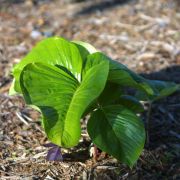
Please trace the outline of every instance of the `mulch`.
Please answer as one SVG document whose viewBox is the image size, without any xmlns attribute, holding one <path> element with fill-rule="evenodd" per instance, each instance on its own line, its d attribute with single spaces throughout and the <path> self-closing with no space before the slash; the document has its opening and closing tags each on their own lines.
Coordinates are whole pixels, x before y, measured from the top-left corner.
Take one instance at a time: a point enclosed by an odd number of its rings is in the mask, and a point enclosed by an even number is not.
<svg viewBox="0 0 180 180">
<path fill-rule="evenodd" d="M 83 127 L 82 137 L 77 147 L 69 149 L 63 149 L 64 158 L 64 162 L 46 162 L 46 156 L 48 149 L 42 145 L 48 143 L 41 126 L 39 113 L 26 106 L 21 96 L 9 96 L 8 91 L 12 81 L 11 68 L 23 58 L 37 42 L 44 38 L 51 36 L 61 36 L 68 39 L 79 40 L 91 43 L 98 49 L 104 52 L 112 58 L 126 65 L 131 69 L 144 76 L 150 79 L 154 79 L 165 80 L 180 83 L 180 10 L 179 1 L 161 0 L 157 1 L 149 0 L 115 1 L 106 1 L 100 0 L 76 2 L 64 1 L 51 1 L 47 0 L 43 1 L 19 1 L 13 0 L 0 2 L 0 179 L 92 179 L 143 179 L 160 179 L 180 179 L 180 167 L 180 134 L 180 93 L 178 92 L 153 104 L 152 108 L 150 128 L 149 130 L 150 138 L 149 146 L 145 148 L 135 166 L 131 169 L 110 156 L 101 156 L 96 163 L 89 154 L 90 142 L 85 128 Z M 141 115 L 143 120 L 146 121 L 146 112 Z"/>
</svg>

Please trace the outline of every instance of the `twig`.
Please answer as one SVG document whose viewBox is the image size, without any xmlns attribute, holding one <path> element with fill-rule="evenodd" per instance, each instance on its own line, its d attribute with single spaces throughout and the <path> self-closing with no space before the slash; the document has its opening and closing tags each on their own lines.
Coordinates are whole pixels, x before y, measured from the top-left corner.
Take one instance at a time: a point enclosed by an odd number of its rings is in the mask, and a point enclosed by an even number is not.
<svg viewBox="0 0 180 180">
<path fill-rule="evenodd" d="M 38 159 L 40 157 L 45 157 L 47 153 L 48 152 L 45 151 L 41 152 L 37 154 L 32 157 L 34 159 Z"/>
<path fill-rule="evenodd" d="M 104 165 L 100 165 L 96 167 L 96 169 L 103 170 L 111 170 L 118 169 L 120 167 L 114 166 L 104 166 L 106 165 L 102 166 Z"/>
<path fill-rule="evenodd" d="M 32 119 L 23 113 L 22 116 L 26 119 L 31 122 L 34 122 Z"/>
<path fill-rule="evenodd" d="M 20 113 L 16 112 L 16 114 L 20 121 L 21 121 L 28 126 L 29 125 L 27 121 L 22 117 Z"/>
</svg>

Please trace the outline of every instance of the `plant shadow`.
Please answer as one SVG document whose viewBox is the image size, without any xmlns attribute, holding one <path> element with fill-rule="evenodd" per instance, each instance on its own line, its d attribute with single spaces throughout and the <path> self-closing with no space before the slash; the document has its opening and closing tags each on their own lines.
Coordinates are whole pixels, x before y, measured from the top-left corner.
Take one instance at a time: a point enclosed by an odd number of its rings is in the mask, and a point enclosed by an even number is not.
<svg viewBox="0 0 180 180">
<path fill-rule="evenodd" d="M 177 83 L 180 83 L 180 65 L 174 65 L 170 67 L 168 67 L 159 71 L 152 72 L 148 74 L 145 73 L 139 74 L 146 78 L 148 79 L 157 80 L 169 81 Z"/>
<path fill-rule="evenodd" d="M 179 91 L 165 98 L 161 99 L 157 101 L 152 104 L 152 109 L 150 119 L 149 135 L 150 139 L 148 149 L 155 149 L 162 146 L 169 147 L 171 147 L 171 149 L 175 149 L 180 146 L 179 142 L 180 138 L 179 131 L 180 133 L 180 121 L 179 123 L 180 117 L 180 93 Z M 145 73 L 141 74 L 139 74 L 148 79 L 155 80 L 160 80 L 174 82 L 180 84 L 180 66 L 178 65 L 174 66 L 168 67 L 159 71 L 146 74 Z M 147 111 L 146 111 L 141 115 L 145 122 L 146 122 L 147 115 Z"/>
<path fill-rule="evenodd" d="M 85 140 L 82 142 L 80 142 L 77 146 L 72 149 L 72 151 L 67 153 L 63 154 L 63 159 L 67 162 L 80 162 L 85 163 L 86 160 L 90 159 L 89 149 L 90 145 L 90 142 Z"/>
<path fill-rule="evenodd" d="M 176 107 L 180 102 L 180 93 L 176 92 L 170 96 L 162 99 L 152 104 L 152 110 L 150 120 L 150 126 L 149 131 L 150 141 L 148 147 L 144 148 L 150 150 L 154 150 L 159 148 L 164 147 L 170 152 L 177 153 L 179 147 L 179 143 L 180 135 L 177 133 L 180 132 L 180 113 L 179 108 L 180 110 L 180 105 Z M 157 72 L 153 72 L 148 74 L 141 74 L 143 77 L 154 80 L 158 80 L 169 81 L 173 82 L 180 83 L 180 66 L 172 66 L 161 70 Z M 63 155 L 65 161 L 78 162 L 84 162 L 89 159 L 90 159 L 89 152 L 90 141 L 83 141 L 70 152 Z M 147 114 L 147 110 L 142 114 L 142 118 L 146 123 Z"/>
</svg>

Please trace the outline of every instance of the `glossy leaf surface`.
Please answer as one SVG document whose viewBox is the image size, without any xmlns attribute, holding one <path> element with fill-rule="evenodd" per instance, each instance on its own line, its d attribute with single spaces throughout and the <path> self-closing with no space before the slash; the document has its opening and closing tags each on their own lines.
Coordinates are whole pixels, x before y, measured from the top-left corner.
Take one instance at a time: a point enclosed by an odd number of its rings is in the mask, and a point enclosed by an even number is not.
<svg viewBox="0 0 180 180">
<path fill-rule="evenodd" d="M 43 123 L 45 131 L 50 141 L 60 146 L 65 147 L 71 147 L 77 144 L 79 140 L 80 136 L 80 119 L 84 111 L 93 100 L 99 96 L 105 85 L 108 73 L 108 69 L 109 67 L 107 62 L 102 62 L 99 64 L 94 66 L 87 71 L 83 78 L 82 82 L 79 83 L 77 79 L 72 76 L 62 69 L 49 65 L 45 65 L 37 63 L 30 64 L 26 66 L 21 74 L 21 88 L 26 101 L 28 104 L 32 104 L 38 107 L 41 111 L 43 115 Z"/>
<path fill-rule="evenodd" d="M 84 48 L 88 51 L 89 54 L 94 54 L 92 53 L 98 52 L 95 47 L 94 47 L 90 44 L 85 42 L 79 41 L 71 41 L 74 43 L 79 46 L 80 46 Z"/>
<path fill-rule="evenodd" d="M 142 105 L 135 97 L 128 95 L 123 95 L 118 99 L 118 103 L 124 106 L 130 110 L 134 112 L 139 113 L 144 111 L 144 109 Z"/>
<path fill-rule="evenodd" d="M 53 38 L 48 38 L 44 40 L 43 40 L 36 45 L 27 56 L 22 59 L 20 63 L 16 65 L 13 69 L 13 74 L 15 78 L 15 89 L 17 92 L 21 92 L 19 81 L 20 74 L 23 69 L 27 64 L 37 62 L 45 64 L 54 65 L 58 66 L 60 68 L 66 68 L 74 77 L 80 81 L 82 68 L 83 64 L 83 60 L 78 48 L 77 49 L 76 45 L 62 38 L 56 37 L 51 37 Z"/>
<path fill-rule="evenodd" d="M 104 61 L 108 61 L 110 65 L 109 70 L 108 81 L 114 83 L 118 84 L 121 86 L 127 87 L 131 87 L 145 92 L 147 94 L 152 95 L 154 94 L 154 90 L 153 89 L 145 78 L 142 77 L 132 71 L 122 64 L 118 62 L 114 61 L 102 53 L 101 52 L 97 52 L 93 54 L 88 58 L 91 60 L 91 64 L 97 63 L 97 62 L 93 60 Z"/>
<path fill-rule="evenodd" d="M 124 107 L 119 105 L 113 105 L 111 106 L 107 106 L 101 109 L 99 109 L 92 113 L 88 123 L 88 132 L 93 142 L 97 147 L 113 156 L 122 162 L 127 164 L 127 165 L 131 166 L 135 163 L 143 149 L 145 140 L 145 132 L 143 124 L 140 120 L 135 114 Z"/>
</svg>

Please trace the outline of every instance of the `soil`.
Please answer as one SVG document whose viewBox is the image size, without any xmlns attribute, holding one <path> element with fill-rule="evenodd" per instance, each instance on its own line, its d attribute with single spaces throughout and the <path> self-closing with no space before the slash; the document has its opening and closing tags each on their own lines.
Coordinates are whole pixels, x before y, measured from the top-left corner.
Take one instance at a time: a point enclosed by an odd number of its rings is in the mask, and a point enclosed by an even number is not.
<svg viewBox="0 0 180 180">
<path fill-rule="evenodd" d="M 98 0 L 74 2 L 59 0 L 49 1 L 51 0 L 29 0 L 25 1 L 15 0 L 0 0 L 0 179 L 8 179 L 12 180 L 17 179 L 92 179 L 132 179 L 149 180 L 180 179 L 180 103 L 180 93 L 178 92 L 168 97 L 153 104 L 149 131 L 150 137 L 150 141 L 149 146 L 145 148 L 135 166 L 131 169 L 110 156 L 101 156 L 96 163 L 90 155 L 89 150 L 91 143 L 84 127 L 81 141 L 77 147 L 70 149 L 63 149 L 64 157 L 64 162 L 47 162 L 45 158 L 48 150 L 43 144 L 49 143 L 41 127 L 38 113 L 25 105 L 24 101 L 21 96 L 9 96 L 8 91 L 12 81 L 11 71 L 12 67 L 20 61 L 31 49 L 37 42 L 46 37 L 53 36 L 60 36 L 72 40 L 79 40 L 91 43 L 98 49 L 104 52 L 113 59 L 117 60 L 126 65 L 131 69 L 150 79 L 154 79 L 165 80 L 180 83 L 180 5 L 179 1 L 163 0 L 156 1 L 150 0 L 109 1 Z M 142 116 L 142 120 L 146 121 L 146 111 Z"/>
</svg>

